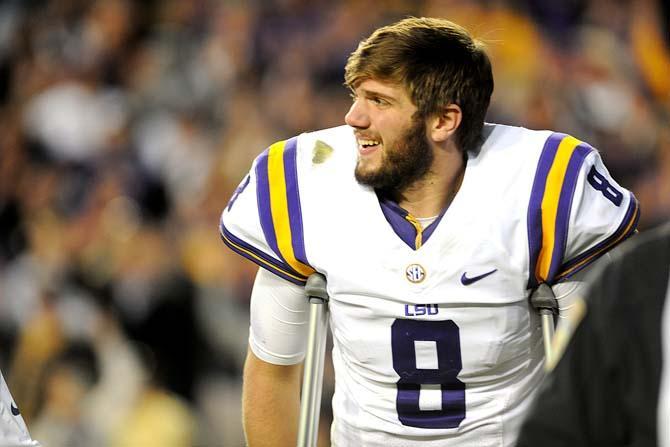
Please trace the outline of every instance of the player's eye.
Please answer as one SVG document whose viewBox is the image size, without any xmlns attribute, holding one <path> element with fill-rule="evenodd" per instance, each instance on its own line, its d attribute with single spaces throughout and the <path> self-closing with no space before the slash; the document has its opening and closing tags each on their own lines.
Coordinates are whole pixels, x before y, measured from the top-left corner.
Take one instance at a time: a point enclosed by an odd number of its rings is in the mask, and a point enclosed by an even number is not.
<svg viewBox="0 0 670 447">
<path fill-rule="evenodd" d="M 373 96 L 368 99 L 374 104 L 380 106 L 384 106 L 389 104 L 390 103 L 386 100 L 382 98 L 375 96 Z"/>
</svg>

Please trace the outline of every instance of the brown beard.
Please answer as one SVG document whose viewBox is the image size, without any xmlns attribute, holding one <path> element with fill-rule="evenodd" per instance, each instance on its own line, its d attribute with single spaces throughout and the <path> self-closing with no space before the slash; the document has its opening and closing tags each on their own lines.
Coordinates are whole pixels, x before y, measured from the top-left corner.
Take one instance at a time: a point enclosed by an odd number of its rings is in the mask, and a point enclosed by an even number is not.
<svg viewBox="0 0 670 447">
<path fill-rule="evenodd" d="M 423 119 L 415 115 L 409 129 L 391 146 L 386 148 L 382 155 L 382 165 L 378 170 L 371 172 L 362 172 L 358 163 L 355 170 L 355 178 L 360 184 L 372 187 L 384 195 L 392 197 L 400 195 L 407 187 L 427 174 L 433 161 L 434 155 L 426 135 L 425 124 Z"/>
</svg>

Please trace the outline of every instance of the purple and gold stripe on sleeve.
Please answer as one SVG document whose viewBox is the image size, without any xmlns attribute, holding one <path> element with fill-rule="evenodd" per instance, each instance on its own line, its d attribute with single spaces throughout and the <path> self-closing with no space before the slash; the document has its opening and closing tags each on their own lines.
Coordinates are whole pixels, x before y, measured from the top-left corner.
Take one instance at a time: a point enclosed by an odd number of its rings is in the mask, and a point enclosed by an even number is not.
<svg viewBox="0 0 670 447">
<path fill-rule="evenodd" d="M 235 236 L 229 231 L 225 227 L 221 221 L 220 228 L 220 234 L 223 241 L 227 246 L 237 253 L 262 267 L 291 282 L 298 285 L 304 285 L 306 280 L 302 275 L 294 271 L 288 266 L 274 259 L 270 256 L 248 244 Z"/>
<path fill-rule="evenodd" d="M 314 270 L 309 264 L 306 256 L 301 208 L 298 185 L 296 155 L 297 157 L 297 138 L 290 139 L 273 144 L 260 156 L 256 166 L 258 211 L 261 225 L 266 241 L 270 247 L 292 272 L 298 275 L 303 283 Z"/>
<path fill-rule="evenodd" d="M 562 266 L 560 274 L 556 276 L 556 281 L 569 277 L 574 274 L 606 252 L 610 249 L 630 236 L 635 232 L 640 215 L 639 202 L 633 194 L 629 192 L 630 196 L 629 206 L 626 213 L 621 223 L 615 232 L 603 241 L 575 258 L 567 262 Z"/>
<path fill-rule="evenodd" d="M 527 219 L 529 239 L 530 275 L 528 286 L 532 288 L 543 282 L 553 283 L 561 271 L 565 254 L 571 206 L 580 169 L 586 157 L 594 148 L 570 136 L 564 134 L 554 133 L 547 140 L 541 154 L 532 188 Z"/>
</svg>

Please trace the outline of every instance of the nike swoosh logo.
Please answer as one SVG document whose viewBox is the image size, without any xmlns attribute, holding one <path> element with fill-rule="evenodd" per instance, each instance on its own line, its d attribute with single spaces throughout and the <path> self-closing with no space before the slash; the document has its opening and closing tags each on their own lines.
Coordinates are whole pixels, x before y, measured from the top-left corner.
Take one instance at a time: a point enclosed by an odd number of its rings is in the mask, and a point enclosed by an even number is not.
<svg viewBox="0 0 670 447">
<path fill-rule="evenodd" d="M 472 277 L 468 277 L 466 272 L 463 273 L 460 279 L 461 283 L 466 286 L 470 285 L 496 272 L 498 270 L 496 269 L 493 270 L 488 272 L 477 276 Z"/>
<path fill-rule="evenodd" d="M 14 416 L 18 416 L 20 413 L 19 408 L 12 402 L 10 406 L 11 411 Z"/>
</svg>

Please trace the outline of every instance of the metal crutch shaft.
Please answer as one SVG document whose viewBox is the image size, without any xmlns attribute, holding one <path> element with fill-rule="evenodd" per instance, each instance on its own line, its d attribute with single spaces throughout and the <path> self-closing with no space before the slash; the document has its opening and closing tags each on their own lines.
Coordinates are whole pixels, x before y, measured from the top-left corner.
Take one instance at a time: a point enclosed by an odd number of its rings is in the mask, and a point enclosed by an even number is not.
<svg viewBox="0 0 670 447">
<path fill-rule="evenodd" d="M 541 309 L 540 314 L 542 321 L 542 325 L 543 341 L 545 353 L 545 360 L 548 364 L 552 364 L 554 359 L 553 358 L 554 354 L 552 346 L 552 342 L 554 334 L 554 314 L 549 310 L 545 309 Z"/>
<path fill-rule="evenodd" d="M 326 279 L 322 274 L 314 273 L 308 278 L 305 288 L 309 302 L 309 324 L 307 345 L 302 384 L 302 390 L 297 447 L 315 447 L 317 441 L 320 410 L 327 330 L 328 310 L 328 297 L 326 287 Z"/>
<path fill-rule="evenodd" d="M 554 317 L 558 310 L 558 304 L 552 289 L 545 283 L 541 283 L 531 296 L 531 304 L 538 312 L 541 317 L 543 340 L 545 355 L 545 362 L 552 365 L 554 354 L 552 346 L 552 341 L 554 334 Z"/>
</svg>

